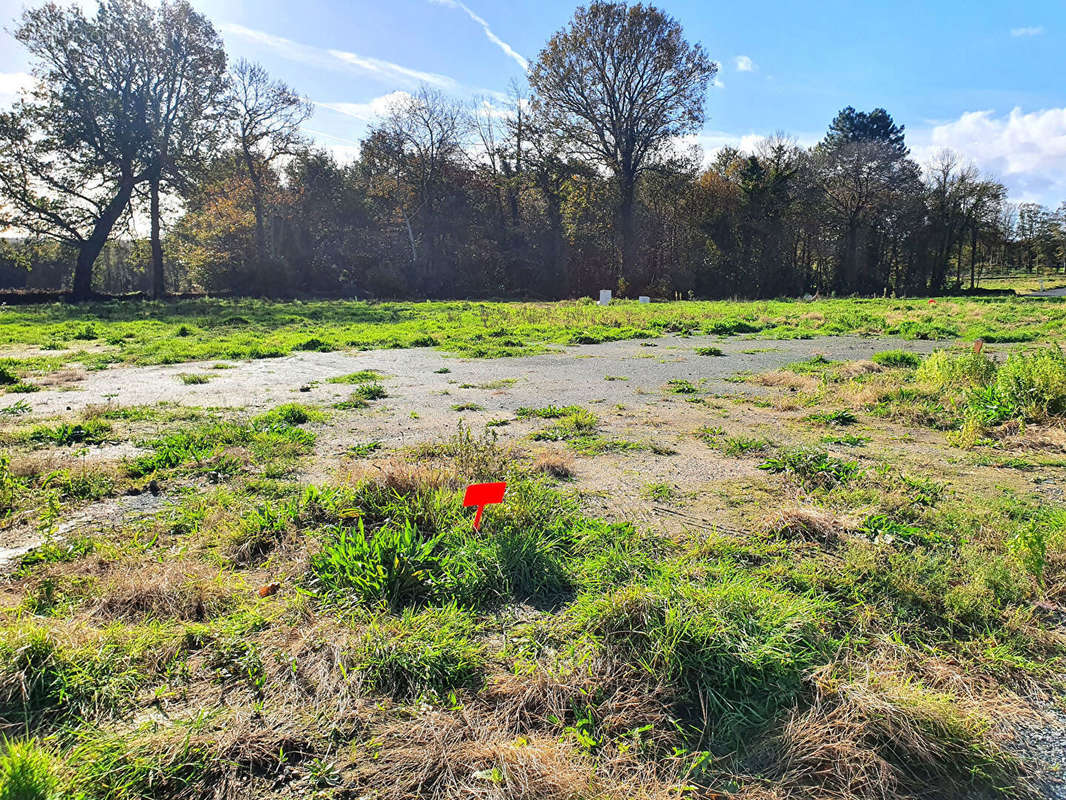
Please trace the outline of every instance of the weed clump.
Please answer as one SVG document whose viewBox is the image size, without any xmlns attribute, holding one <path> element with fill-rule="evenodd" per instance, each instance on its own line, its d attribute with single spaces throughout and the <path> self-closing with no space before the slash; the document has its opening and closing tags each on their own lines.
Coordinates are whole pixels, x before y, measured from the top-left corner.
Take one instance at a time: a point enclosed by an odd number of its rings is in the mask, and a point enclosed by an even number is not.
<svg viewBox="0 0 1066 800">
<path fill-rule="evenodd" d="M 891 368 L 917 368 L 921 362 L 921 357 L 917 354 L 908 351 L 896 349 L 894 350 L 882 351 L 874 354 L 871 360 L 878 365 Z"/>
<path fill-rule="evenodd" d="M 801 448 L 789 448 L 781 451 L 762 463 L 759 468 L 772 473 L 785 473 L 795 477 L 805 489 L 827 489 L 838 485 L 847 483 L 859 475 L 861 471 L 858 463 L 829 456 L 825 451 Z"/>
<path fill-rule="evenodd" d="M 824 658 L 830 643 L 821 626 L 826 610 L 818 602 L 775 588 L 750 576 L 727 575 L 710 585 L 675 580 L 631 585 L 603 594 L 581 596 L 567 613 L 567 625 L 592 640 L 609 657 L 646 669 L 652 682 L 675 687 L 681 707 L 704 709 L 709 721 L 709 735 L 718 747 L 736 746 L 745 733 L 758 729 L 794 702 L 802 687 L 803 672 Z"/>
</svg>

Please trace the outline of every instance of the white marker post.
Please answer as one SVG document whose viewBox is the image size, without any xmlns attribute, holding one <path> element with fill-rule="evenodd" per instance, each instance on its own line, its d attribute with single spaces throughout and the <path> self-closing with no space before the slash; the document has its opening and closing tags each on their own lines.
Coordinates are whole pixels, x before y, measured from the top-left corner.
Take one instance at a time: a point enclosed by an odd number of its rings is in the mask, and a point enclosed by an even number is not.
<svg viewBox="0 0 1066 800">
<path fill-rule="evenodd" d="M 601 306 L 608 306 L 612 298 L 612 290 L 600 290 L 599 303 L 597 303 Z"/>
<path fill-rule="evenodd" d="M 638 298 L 638 302 L 641 303 L 650 303 L 650 297 L 648 296 L 639 296 Z"/>
</svg>

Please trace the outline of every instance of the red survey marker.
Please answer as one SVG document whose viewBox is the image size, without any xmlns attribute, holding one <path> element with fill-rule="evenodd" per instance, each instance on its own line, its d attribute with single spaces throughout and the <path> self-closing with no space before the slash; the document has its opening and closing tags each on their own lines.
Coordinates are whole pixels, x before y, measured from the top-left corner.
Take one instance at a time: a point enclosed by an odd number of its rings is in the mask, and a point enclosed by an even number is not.
<svg viewBox="0 0 1066 800">
<path fill-rule="evenodd" d="M 475 530 L 479 530 L 481 518 L 485 505 L 502 503 L 506 489 L 506 482 L 470 484 L 466 490 L 463 502 L 463 506 L 477 506 L 477 510 L 473 524 Z"/>
</svg>

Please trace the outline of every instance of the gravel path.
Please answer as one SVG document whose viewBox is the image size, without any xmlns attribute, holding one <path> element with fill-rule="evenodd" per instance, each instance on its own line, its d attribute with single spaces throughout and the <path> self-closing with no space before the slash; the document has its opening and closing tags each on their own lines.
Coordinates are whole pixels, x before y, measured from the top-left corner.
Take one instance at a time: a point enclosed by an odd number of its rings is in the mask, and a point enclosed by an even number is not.
<svg viewBox="0 0 1066 800">
<path fill-rule="evenodd" d="M 519 405 L 582 404 L 599 399 L 611 403 L 631 403 L 643 393 L 656 391 L 670 380 L 704 381 L 706 391 L 738 391 L 742 388 L 725 380 L 740 372 L 764 372 L 819 354 L 831 359 L 849 360 L 867 358 L 878 351 L 897 348 L 925 353 L 950 344 L 848 336 L 795 340 L 776 340 L 706 337 L 666 337 L 650 341 L 627 341 L 568 347 L 543 355 L 498 359 L 459 359 L 428 348 L 358 352 L 300 353 L 281 358 L 230 363 L 228 369 L 212 369 L 218 361 L 147 367 L 116 367 L 86 374 L 84 378 L 66 387 L 4 398 L 0 405 L 9 405 L 13 399 L 25 399 L 37 415 L 52 415 L 110 402 L 124 406 L 169 402 L 190 406 L 267 408 L 300 399 L 331 402 L 347 397 L 353 387 L 324 383 L 328 378 L 370 368 L 388 375 L 389 404 L 414 409 L 429 405 L 449 406 L 476 397 L 486 409 L 502 411 Z M 463 383 L 477 386 L 501 381 L 511 382 L 505 400 L 459 388 Z M 208 383 L 187 385 L 180 379 L 183 374 L 206 375 Z M 696 355 L 695 347 L 720 347 L 723 357 Z M 310 398 L 300 398 L 300 388 L 315 384 Z M 436 403 L 431 400 L 447 390 L 453 399 Z M 435 372 L 447 366 L 449 373 Z"/>
</svg>

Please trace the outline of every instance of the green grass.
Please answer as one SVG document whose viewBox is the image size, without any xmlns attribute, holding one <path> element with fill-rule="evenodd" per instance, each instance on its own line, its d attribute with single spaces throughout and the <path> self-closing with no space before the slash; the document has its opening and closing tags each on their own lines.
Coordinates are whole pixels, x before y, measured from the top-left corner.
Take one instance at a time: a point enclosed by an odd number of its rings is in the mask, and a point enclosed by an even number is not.
<svg viewBox="0 0 1066 800">
<path fill-rule="evenodd" d="M 380 383 L 374 382 L 360 384 L 351 397 L 368 401 L 381 399 L 389 396 L 386 390 Z"/>
<path fill-rule="evenodd" d="M 96 419 L 92 419 L 81 423 L 63 423 L 53 426 L 40 425 L 33 428 L 29 431 L 29 439 L 34 442 L 49 443 L 59 446 L 70 446 L 80 444 L 94 445 L 105 443 L 112 430 L 111 425 L 104 421 Z"/>
<path fill-rule="evenodd" d="M 328 379 L 328 383 L 345 384 L 363 384 L 377 382 L 383 377 L 378 371 L 368 369 L 333 377 Z"/>
<path fill-rule="evenodd" d="M 873 355 L 872 359 L 876 364 L 887 367 L 901 367 L 910 368 L 917 367 L 921 362 L 921 356 L 917 354 L 902 350 L 897 349 L 895 350 L 881 351 Z"/>
<path fill-rule="evenodd" d="M 1054 299 L 943 299 L 932 307 L 920 300 L 868 299 L 827 299 L 808 304 L 790 301 L 732 302 L 679 302 L 648 305 L 624 301 L 605 307 L 582 301 L 544 304 L 468 302 L 372 303 L 346 301 L 284 302 L 207 299 L 162 303 L 117 301 L 76 306 L 54 305 L 12 307 L 0 312 L 0 346 L 72 347 L 83 341 L 104 341 L 106 351 L 80 352 L 46 361 L 25 358 L 11 359 L 5 366 L 10 372 L 55 368 L 46 365 L 72 360 L 93 366 L 105 360 L 141 364 L 179 363 L 196 360 L 270 358 L 302 350 L 390 348 L 430 346 L 468 357 L 503 357 L 543 351 L 550 344 L 599 342 L 652 337 L 680 329 L 694 334 L 755 335 L 772 338 L 795 338 L 819 335 L 892 335 L 915 339 L 983 338 L 987 341 L 1029 341 L 1062 333 L 1066 319 L 1066 305 Z"/>
<path fill-rule="evenodd" d="M 760 469 L 773 473 L 785 473 L 793 477 L 807 489 L 830 488 L 839 484 L 846 484 L 858 476 L 861 471 L 857 462 L 834 458 L 823 451 L 799 448 L 787 448 L 768 458 L 760 465 Z"/>
<path fill-rule="evenodd" d="M 211 379 L 211 375 L 198 374 L 182 373 L 178 375 L 179 380 L 185 385 L 200 385 L 208 383 Z"/>
</svg>

